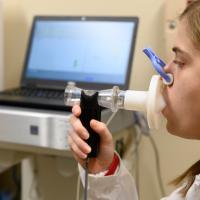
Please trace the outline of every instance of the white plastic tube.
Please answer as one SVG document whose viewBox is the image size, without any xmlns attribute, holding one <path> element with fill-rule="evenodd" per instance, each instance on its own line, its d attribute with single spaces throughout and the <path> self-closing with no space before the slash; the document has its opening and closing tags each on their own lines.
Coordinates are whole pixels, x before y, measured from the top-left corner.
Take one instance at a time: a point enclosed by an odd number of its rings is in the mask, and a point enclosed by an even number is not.
<svg viewBox="0 0 200 200">
<path fill-rule="evenodd" d="M 128 90 L 125 92 L 124 105 L 124 109 L 128 110 L 141 111 L 146 111 L 146 104 L 148 96 L 148 92 L 142 91 L 138 91 Z"/>
</svg>

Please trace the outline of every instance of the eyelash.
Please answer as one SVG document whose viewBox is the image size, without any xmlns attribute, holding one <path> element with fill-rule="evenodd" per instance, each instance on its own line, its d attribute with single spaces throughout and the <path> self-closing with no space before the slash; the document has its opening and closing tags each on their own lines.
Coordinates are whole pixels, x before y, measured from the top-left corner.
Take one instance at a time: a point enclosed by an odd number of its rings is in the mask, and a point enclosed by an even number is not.
<svg viewBox="0 0 200 200">
<path fill-rule="evenodd" d="M 183 67 L 184 66 L 184 62 L 179 61 L 175 60 L 173 60 L 173 63 L 179 66 L 179 67 Z"/>
</svg>

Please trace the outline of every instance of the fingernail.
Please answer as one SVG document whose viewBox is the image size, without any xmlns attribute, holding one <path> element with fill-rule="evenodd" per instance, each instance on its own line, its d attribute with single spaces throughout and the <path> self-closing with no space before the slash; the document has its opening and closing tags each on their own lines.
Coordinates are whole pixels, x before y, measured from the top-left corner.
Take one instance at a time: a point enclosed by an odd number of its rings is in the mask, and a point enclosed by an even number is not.
<svg viewBox="0 0 200 200">
<path fill-rule="evenodd" d="M 91 125 L 94 126 L 98 123 L 97 122 L 96 120 L 91 120 Z"/>
<path fill-rule="evenodd" d="M 92 152 L 91 151 L 91 147 L 88 147 L 87 150 L 88 153 Z"/>
<path fill-rule="evenodd" d="M 87 157 L 86 153 L 85 155 L 84 153 L 82 156 L 82 159 L 86 159 Z"/>
<path fill-rule="evenodd" d="M 84 138 L 87 140 L 89 138 L 89 134 L 86 132 L 84 132 Z"/>
</svg>

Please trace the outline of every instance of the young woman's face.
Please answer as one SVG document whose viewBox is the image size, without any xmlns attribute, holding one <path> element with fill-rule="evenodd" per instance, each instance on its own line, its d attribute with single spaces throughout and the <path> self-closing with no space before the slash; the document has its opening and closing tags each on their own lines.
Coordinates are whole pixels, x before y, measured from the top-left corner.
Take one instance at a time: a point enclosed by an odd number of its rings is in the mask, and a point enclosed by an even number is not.
<svg viewBox="0 0 200 200">
<path fill-rule="evenodd" d="M 162 111 L 167 120 L 167 130 L 171 133 L 178 136 L 186 138 L 196 139 L 200 139 L 200 50 L 196 49 L 192 43 L 190 37 L 186 22 L 183 18 L 179 25 L 175 44 L 173 48 L 174 54 L 174 60 L 165 67 L 166 71 L 173 74 L 174 78 L 174 82 L 172 86 L 166 87 L 163 93 L 165 99 L 167 103 L 166 108 Z"/>
</svg>

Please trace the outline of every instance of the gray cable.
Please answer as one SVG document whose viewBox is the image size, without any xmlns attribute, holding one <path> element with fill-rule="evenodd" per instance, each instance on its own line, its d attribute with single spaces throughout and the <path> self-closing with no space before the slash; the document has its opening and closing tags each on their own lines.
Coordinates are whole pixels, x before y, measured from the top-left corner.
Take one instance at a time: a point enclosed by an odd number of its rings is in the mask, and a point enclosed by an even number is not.
<svg viewBox="0 0 200 200">
<path fill-rule="evenodd" d="M 141 131 L 140 133 L 139 130 L 140 128 L 136 126 L 136 135 L 135 146 L 134 153 L 136 161 L 135 174 L 136 172 L 136 183 L 138 194 L 138 196 L 140 192 L 139 181 L 139 175 L 140 173 L 139 168 L 140 170 L 139 165 L 139 145 L 141 141 L 142 137 Z"/>
<path fill-rule="evenodd" d="M 85 182 L 84 195 L 84 200 L 87 200 L 88 192 L 88 168 L 89 158 L 86 158 L 85 163 Z"/>
<path fill-rule="evenodd" d="M 76 200 L 79 200 L 80 198 L 80 177 L 79 173 L 77 179 L 77 183 L 76 196 Z"/>
<path fill-rule="evenodd" d="M 110 126 L 109 125 L 115 116 L 117 114 L 118 110 L 117 111 L 112 113 L 110 117 L 108 119 L 106 123 L 106 126 Z"/>
<path fill-rule="evenodd" d="M 156 162 L 157 174 L 159 184 L 161 192 L 162 197 L 163 196 L 167 196 L 166 195 L 164 188 L 162 179 L 161 175 L 160 162 L 159 153 L 155 142 L 152 136 L 150 135 L 152 134 L 149 134 L 149 138 L 153 148 L 155 155 Z"/>
</svg>

